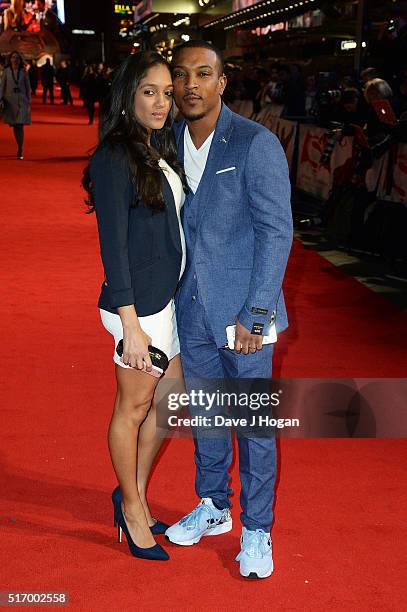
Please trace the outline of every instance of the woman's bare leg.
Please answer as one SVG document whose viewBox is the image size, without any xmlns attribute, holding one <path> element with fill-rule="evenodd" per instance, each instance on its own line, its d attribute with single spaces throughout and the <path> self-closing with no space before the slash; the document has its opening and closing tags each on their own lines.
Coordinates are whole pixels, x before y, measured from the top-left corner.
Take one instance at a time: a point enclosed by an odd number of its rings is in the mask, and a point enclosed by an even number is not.
<svg viewBox="0 0 407 612">
<path fill-rule="evenodd" d="M 150 409 L 154 393 L 158 380 L 142 371 L 124 368 L 116 365 L 117 392 L 112 419 L 110 423 L 108 435 L 109 449 L 113 465 L 123 496 L 123 506 L 127 525 L 135 545 L 146 548 L 154 546 L 155 542 L 150 530 L 136 482 L 139 430 Z"/>
<path fill-rule="evenodd" d="M 156 389 L 155 394 L 151 408 L 145 420 L 140 427 L 138 442 L 137 485 L 141 502 L 150 527 L 155 522 L 151 515 L 146 497 L 148 483 L 149 477 L 154 460 L 164 440 L 163 432 L 158 432 L 156 424 L 156 412 L 157 400 L 160 401 L 160 390 L 164 394 L 167 390 L 168 381 L 183 379 L 183 373 L 181 364 L 180 355 L 178 354 L 171 360 L 165 375 L 160 381 Z"/>
</svg>

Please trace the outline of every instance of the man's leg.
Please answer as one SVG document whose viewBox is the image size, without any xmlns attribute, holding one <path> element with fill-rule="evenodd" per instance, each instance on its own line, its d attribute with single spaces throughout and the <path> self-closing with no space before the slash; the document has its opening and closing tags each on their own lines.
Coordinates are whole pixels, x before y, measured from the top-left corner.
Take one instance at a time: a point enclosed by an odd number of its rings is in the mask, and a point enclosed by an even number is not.
<svg viewBox="0 0 407 612">
<path fill-rule="evenodd" d="M 241 428 L 237 431 L 239 450 L 239 465 L 241 484 L 241 520 L 243 524 L 241 539 L 241 550 L 236 559 L 240 564 L 240 574 L 245 577 L 254 578 L 267 578 L 273 573 L 272 545 L 269 531 L 272 523 L 272 510 L 276 470 L 276 453 L 275 436 L 261 435 L 257 430 L 257 436 Z M 221 353 L 225 376 L 235 379 L 234 385 L 237 391 L 252 392 L 266 392 L 267 380 L 271 378 L 273 345 L 267 345 L 260 351 L 250 355 L 237 354 L 227 350 Z M 254 385 L 244 382 L 245 379 L 258 379 Z"/>
<path fill-rule="evenodd" d="M 241 484 L 241 493 L 240 500 L 242 509 L 241 520 L 244 527 L 252 532 L 259 528 L 268 533 L 271 527 L 273 516 L 272 509 L 274 498 L 274 489 L 276 473 L 276 444 L 274 435 L 255 436 L 252 434 L 238 433 L 239 465 Z M 220 354 L 226 378 L 235 379 L 271 379 L 272 371 L 272 345 L 265 345 L 261 351 L 249 355 L 237 354 L 227 349 L 220 349 Z M 241 388 L 247 391 L 247 385 L 242 384 Z"/>
<path fill-rule="evenodd" d="M 209 393 L 213 392 L 213 384 L 211 387 L 210 379 L 223 379 L 224 374 L 218 349 L 207 323 L 204 308 L 199 302 L 195 300 L 185 313 L 180 312 L 178 330 L 180 341 L 181 357 L 186 385 L 188 392 L 202 390 Z M 196 493 L 201 498 L 211 498 L 216 506 L 220 509 L 231 507 L 229 499 L 232 490 L 228 487 L 229 477 L 228 470 L 232 460 L 232 448 L 230 432 L 226 431 L 220 432 L 208 427 L 194 427 L 193 431 L 195 447 L 196 483 Z M 190 416 L 213 416 L 215 410 L 206 413 L 202 406 L 190 406 Z"/>
<path fill-rule="evenodd" d="M 195 445 L 196 483 L 196 491 L 202 502 L 178 522 L 167 529 L 166 535 L 169 540 L 177 544 L 186 546 L 198 543 L 203 536 L 219 535 L 232 530 L 232 520 L 229 509 L 230 505 L 229 496 L 231 492 L 228 486 L 229 478 L 228 470 L 232 459 L 232 448 L 230 430 L 223 430 L 220 434 L 212 428 L 194 426 L 193 431 Z M 223 370 L 217 347 L 207 323 L 204 308 L 198 301 L 193 301 L 182 310 L 178 307 L 177 316 L 183 369 L 186 387 L 189 393 L 202 391 L 212 393 L 217 385 L 216 379 L 223 379 Z M 190 416 L 212 416 L 217 409 L 213 406 L 209 414 L 202 406 L 193 406 L 190 401 Z"/>
</svg>

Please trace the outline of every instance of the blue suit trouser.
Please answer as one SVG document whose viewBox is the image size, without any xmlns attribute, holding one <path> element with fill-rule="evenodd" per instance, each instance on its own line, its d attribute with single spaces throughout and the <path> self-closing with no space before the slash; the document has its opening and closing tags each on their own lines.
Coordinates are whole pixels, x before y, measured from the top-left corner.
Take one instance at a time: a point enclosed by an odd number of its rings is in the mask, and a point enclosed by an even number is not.
<svg viewBox="0 0 407 612">
<path fill-rule="evenodd" d="M 249 355 L 238 354 L 227 349 L 218 348 L 210 328 L 203 305 L 198 301 L 184 300 L 178 306 L 177 315 L 182 364 L 188 390 L 190 381 L 200 379 L 270 379 L 272 374 L 272 345 L 267 345 L 260 351 Z M 241 487 L 240 501 L 242 510 L 241 517 L 242 524 L 249 530 L 262 529 L 266 531 L 270 530 L 273 518 L 274 489 L 276 473 L 276 444 L 274 435 L 259 437 L 238 434 L 239 464 Z M 230 430 L 221 436 L 210 437 L 206 428 L 193 428 L 195 447 L 194 457 L 196 468 L 196 493 L 201 498 L 210 497 L 219 508 L 230 507 L 229 469 L 232 461 L 232 440 Z M 191 416 L 197 413 L 195 408 L 190 407 Z"/>
</svg>

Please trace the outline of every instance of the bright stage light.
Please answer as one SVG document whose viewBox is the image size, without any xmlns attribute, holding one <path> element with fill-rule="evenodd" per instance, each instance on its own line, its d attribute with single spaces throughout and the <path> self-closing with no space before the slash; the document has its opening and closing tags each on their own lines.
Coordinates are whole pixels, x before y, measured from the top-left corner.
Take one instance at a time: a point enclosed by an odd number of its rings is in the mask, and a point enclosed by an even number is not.
<svg viewBox="0 0 407 612">
<path fill-rule="evenodd" d="M 65 22 L 65 11 L 64 0 L 57 0 L 57 12 L 59 20 L 64 24 Z"/>
</svg>

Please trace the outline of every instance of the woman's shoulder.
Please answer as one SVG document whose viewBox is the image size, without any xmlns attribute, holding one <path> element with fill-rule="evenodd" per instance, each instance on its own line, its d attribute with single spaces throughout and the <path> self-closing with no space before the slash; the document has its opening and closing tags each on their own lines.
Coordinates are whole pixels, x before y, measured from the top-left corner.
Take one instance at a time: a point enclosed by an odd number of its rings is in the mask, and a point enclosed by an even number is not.
<svg viewBox="0 0 407 612">
<path fill-rule="evenodd" d="M 117 143 L 104 143 L 99 145 L 93 154 L 90 162 L 91 166 L 97 166 L 106 164 L 113 165 L 122 165 L 127 166 L 127 160 L 125 150 L 123 146 Z"/>
</svg>

